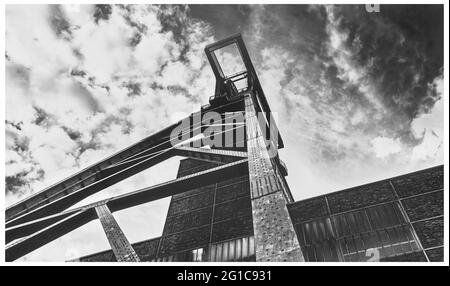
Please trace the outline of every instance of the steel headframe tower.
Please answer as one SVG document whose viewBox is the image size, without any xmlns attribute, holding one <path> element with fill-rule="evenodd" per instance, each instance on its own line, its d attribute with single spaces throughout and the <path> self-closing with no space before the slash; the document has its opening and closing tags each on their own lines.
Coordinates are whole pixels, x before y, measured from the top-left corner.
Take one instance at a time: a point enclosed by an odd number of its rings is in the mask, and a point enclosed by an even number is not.
<svg viewBox="0 0 450 286">
<path fill-rule="evenodd" d="M 112 213 L 121 210 L 184 192 L 188 190 L 227 180 L 239 175 L 248 174 L 250 186 L 256 261 L 303 261 L 303 256 L 286 205 L 294 201 L 285 179 L 287 172 L 285 167 L 278 155 L 277 150 L 283 147 L 283 142 L 274 122 L 271 118 L 271 111 L 241 35 L 238 34 L 205 47 L 205 51 L 214 73 L 216 80 L 215 95 L 210 98 L 210 103 L 188 117 L 89 167 L 11 206 L 6 209 L 6 261 L 13 261 L 89 222 L 96 219 L 100 220 L 117 261 L 140 261 L 138 256 L 118 225 Z M 218 167 L 213 168 L 167 182 L 76 208 L 69 208 L 84 199 L 114 184 L 174 156 L 181 156 L 220 163 Z M 223 117 L 230 113 L 241 113 L 243 120 L 235 120 L 231 127 L 227 124 L 222 124 L 210 137 L 218 136 L 234 138 L 232 143 L 202 149 L 206 145 L 203 139 L 181 139 L 181 144 L 173 145 L 173 133 L 185 122 L 189 122 L 188 130 L 190 134 L 202 134 L 213 125 L 204 120 L 195 123 L 195 118 L 200 118 L 213 111 Z M 230 45 L 237 49 L 245 66 L 245 70 L 229 76 L 224 74 L 215 52 Z M 239 143 L 235 135 L 244 128 L 244 137 Z M 245 81 L 247 86 L 238 90 L 235 83 Z M 266 138 L 267 129 L 271 136 Z"/>
</svg>

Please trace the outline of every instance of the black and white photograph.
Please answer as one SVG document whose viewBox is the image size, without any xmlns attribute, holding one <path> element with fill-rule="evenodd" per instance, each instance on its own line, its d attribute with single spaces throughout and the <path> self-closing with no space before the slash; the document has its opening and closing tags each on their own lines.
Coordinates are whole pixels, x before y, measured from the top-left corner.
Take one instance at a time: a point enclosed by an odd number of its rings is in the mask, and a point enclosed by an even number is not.
<svg viewBox="0 0 450 286">
<path fill-rule="evenodd" d="M 448 5 L 445 1 L 341 4 L 298 2 L 126 3 L 115 2 L 98 4 L 76 3 L 3 4 L 4 18 L 4 92 L 2 113 L 4 125 L 4 212 L 4 265 L 137 265 L 273 265 L 448 265 Z M 270 273 L 245 273 L 237 280 L 264 280 L 271 280 Z M 196 277 L 208 284 L 215 277 Z M 190 280 L 182 274 L 177 280 Z"/>
</svg>

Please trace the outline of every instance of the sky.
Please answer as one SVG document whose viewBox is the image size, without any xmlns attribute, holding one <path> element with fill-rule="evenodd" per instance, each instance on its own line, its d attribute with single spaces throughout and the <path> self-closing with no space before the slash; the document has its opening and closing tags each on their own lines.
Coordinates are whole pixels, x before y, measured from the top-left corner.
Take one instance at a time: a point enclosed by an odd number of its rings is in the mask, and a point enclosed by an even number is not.
<svg viewBox="0 0 450 286">
<path fill-rule="evenodd" d="M 363 5 L 323 6 L 315 5 L 193 5 L 188 6 L 72 5 L 30 6 L 6 5 L 6 106 L 5 197 L 7 206 L 32 194 L 176 121 L 207 103 L 214 90 L 215 80 L 203 50 L 206 45 L 237 32 L 241 32 L 272 110 L 277 112 L 278 125 L 286 146 L 279 153 L 289 170 L 288 182 L 295 199 L 299 200 L 437 165 L 443 164 L 444 111 L 443 76 L 443 7 L 436 5 L 381 5 L 380 13 L 368 13 Z M 99 223 L 94 221 L 21 258 L 25 261 L 61 261 L 110 248 Z M 116 219 L 131 243 L 161 235 L 170 198 L 115 213 Z M 175 178 L 179 158 L 174 158 L 119 183 L 81 202 L 77 206 L 162 182 Z"/>
</svg>

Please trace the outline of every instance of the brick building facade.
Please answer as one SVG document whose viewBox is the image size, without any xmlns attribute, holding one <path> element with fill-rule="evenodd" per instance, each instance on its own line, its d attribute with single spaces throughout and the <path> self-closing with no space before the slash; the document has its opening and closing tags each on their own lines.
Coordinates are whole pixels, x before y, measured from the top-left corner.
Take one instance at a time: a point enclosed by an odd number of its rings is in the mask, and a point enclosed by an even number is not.
<svg viewBox="0 0 450 286">
<path fill-rule="evenodd" d="M 83 261 L 267 261 L 271 262 L 298 261 L 443 261 L 443 166 L 428 169 L 301 201 L 295 202 L 285 178 L 288 170 L 279 157 L 277 150 L 284 148 L 283 140 L 241 35 L 236 34 L 206 46 L 205 52 L 216 80 L 214 95 L 199 110 L 128 147 L 8 207 L 5 213 L 6 261 L 13 261 L 89 222 L 98 219 L 112 249 L 77 259 Z M 112 213 L 170 196 L 172 197 L 161 237 L 131 244 L 115 219 Z M 187 158 L 181 161 L 176 179 L 102 200 L 80 207 L 71 208 L 82 200 L 142 171 L 176 156 Z M 226 47 L 234 49 L 242 62 L 242 69 L 225 74 L 215 53 Z"/>
<path fill-rule="evenodd" d="M 443 217 L 443 165 L 432 168 L 292 203 L 288 204 L 288 210 L 300 244 L 305 261 L 413 261 L 418 262 L 433 261 L 443 261 Z M 132 244 L 141 261 L 255 261 L 255 252 L 249 182 L 247 174 L 226 181 L 187 191 L 181 194 L 173 196 L 169 208 L 162 236 Z M 180 162 L 178 177 L 190 174 L 213 167 L 214 164 L 192 159 L 185 159 Z M 116 261 L 111 250 L 79 258 L 78 261 Z"/>
<path fill-rule="evenodd" d="M 428 169 L 325 195 L 293 203 L 288 206 L 306 261 L 443 261 L 443 201 L 444 197 L 443 188 L 443 165 Z"/>
</svg>

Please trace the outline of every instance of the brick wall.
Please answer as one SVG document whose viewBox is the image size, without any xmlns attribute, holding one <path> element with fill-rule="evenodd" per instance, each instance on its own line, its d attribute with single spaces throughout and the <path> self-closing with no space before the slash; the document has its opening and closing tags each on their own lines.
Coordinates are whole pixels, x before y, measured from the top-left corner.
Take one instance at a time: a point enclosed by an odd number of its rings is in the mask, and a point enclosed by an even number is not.
<svg viewBox="0 0 450 286">
<path fill-rule="evenodd" d="M 249 188 L 248 175 L 238 177 L 199 188 L 186 191 L 172 197 L 168 211 L 162 237 L 131 244 L 142 261 L 151 261 L 163 257 L 170 257 L 175 260 L 187 260 L 192 259 L 191 250 L 202 248 L 206 250 L 211 243 L 218 243 L 234 239 L 253 236 L 252 214 Z M 177 178 L 218 166 L 216 164 L 193 159 L 185 159 L 180 161 Z M 116 261 L 113 252 L 109 250 L 80 258 L 79 261 Z M 243 258 L 243 260 L 255 260 L 255 255 Z"/>
<path fill-rule="evenodd" d="M 328 200 L 330 208 L 331 213 L 337 213 L 368 206 L 390 201 L 395 199 L 394 193 L 388 181 L 383 181 L 375 183 L 357 187 L 353 188 L 343 191 L 331 194 L 326 196 Z"/>
<path fill-rule="evenodd" d="M 444 194 L 443 187 L 444 169 L 442 165 L 437 167 L 409 174 L 392 179 L 393 185 L 400 198 L 400 201 L 405 210 L 429 260 L 434 262 L 443 261 L 443 245 L 444 227 L 443 223 L 444 215 Z"/>
<path fill-rule="evenodd" d="M 295 224 L 312 219 L 323 217 L 329 215 L 326 202 L 325 197 L 320 197 L 316 198 L 308 199 L 307 200 L 296 202 L 292 204 L 288 205 L 288 207 L 292 221 Z"/>
<path fill-rule="evenodd" d="M 306 252 L 311 249 L 306 248 L 302 224 L 315 220 L 322 221 L 324 225 L 330 225 L 330 231 L 326 231 L 328 241 L 333 234 L 332 218 L 350 212 L 393 203 L 403 209 L 406 221 L 413 230 L 422 248 L 400 255 L 382 258 L 381 261 L 443 261 L 443 165 L 409 174 L 293 203 L 288 205 L 288 210 L 301 244 Z M 174 254 L 181 258 L 186 251 L 208 246 L 209 244 L 253 235 L 253 229 L 248 175 L 185 192 L 172 197 L 162 237 L 131 244 L 142 261 L 154 261 L 159 250 L 159 257 Z M 181 161 L 178 176 L 182 176 L 210 168 L 216 165 L 196 160 L 189 159 Z M 79 261 L 115 261 L 114 253 L 110 250 L 80 258 Z M 339 259 L 331 254 L 330 259 Z"/>
<path fill-rule="evenodd" d="M 419 251 L 382 259 L 382 261 L 443 261 L 443 176 L 444 170 L 442 165 L 436 167 L 357 187 L 293 203 L 288 205 L 289 212 L 302 246 L 307 248 L 304 238 L 304 224 L 311 221 L 324 221 L 343 213 L 367 209 L 373 206 L 379 206 L 392 203 L 399 205 L 399 210 L 404 211 L 407 224 L 419 241 Z M 334 224 L 331 229 L 337 229 Z"/>
<path fill-rule="evenodd" d="M 206 249 L 209 244 L 241 237 L 253 235 L 253 228 L 251 216 L 251 209 L 248 176 L 244 176 L 224 181 L 197 189 L 187 191 L 181 194 L 173 196 L 169 208 L 164 229 L 159 252 L 159 256 L 166 256 L 204 247 Z M 185 159 L 180 162 L 178 177 L 195 173 L 216 166 L 215 164 L 193 159 Z"/>
</svg>

